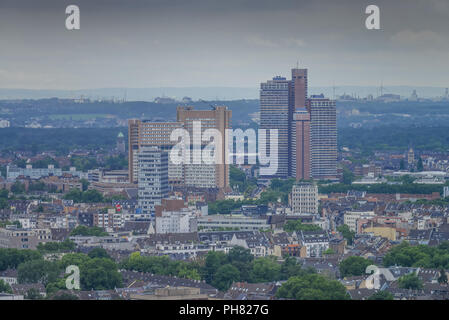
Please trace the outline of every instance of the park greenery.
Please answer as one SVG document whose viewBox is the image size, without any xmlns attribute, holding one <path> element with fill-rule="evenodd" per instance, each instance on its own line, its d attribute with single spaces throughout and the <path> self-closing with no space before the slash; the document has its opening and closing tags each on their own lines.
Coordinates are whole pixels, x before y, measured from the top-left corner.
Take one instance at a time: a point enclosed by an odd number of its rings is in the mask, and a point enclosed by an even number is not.
<svg viewBox="0 0 449 320">
<path fill-rule="evenodd" d="M 252 283 L 285 280 L 293 276 L 302 275 L 315 272 L 311 269 L 302 269 L 295 258 L 286 258 L 283 263 L 276 262 L 276 258 L 272 257 L 254 258 L 250 251 L 241 247 L 235 247 L 227 254 L 216 251 L 212 251 L 207 254 L 204 261 L 198 262 L 174 261 L 165 256 L 151 257 L 142 256 L 139 252 L 132 253 L 129 258 L 120 263 L 120 267 L 124 269 L 163 275 L 167 275 L 199 280 L 203 280 L 220 290 L 227 290 L 233 282 L 240 281 L 244 281 Z"/>
<path fill-rule="evenodd" d="M 337 231 L 339 231 L 346 240 L 348 245 L 352 245 L 354 237 L 355 237 L 355 232 L 350 230 L 349 226 L 348 226 L 345 224 L 338 227 L 337 226 Z"/>
<path fill-rule="evenodd" d="M 440 268 L 449 269 L 449 242 L 446 241 L 435 247 L 424 245 L 411 246 L 408 242 L 403 242 L 400 244 L 391 248 L 383 259 L 383 264 L 386 266 L 391 266 L 396 265 L 406 267 Z"/>
<path fill-rule="evenodd" d="M 300 300 L 349 300 L 350 297 L 345 288 L 339 281 L 330 279 L 318 274 L 306 274 L 304 275 L 291 277 L 279 288 L 276 294 L 277 298 L 282 298 Z"/>
<path fill-rule="evenodd" d="M 449 149 L 449 142 L 447 135 L 448 130 L 447 126 L 421 126 L 418 128 L 398 126 L 384 126 L 380 128 L 339 128 L 338 137 L 338 144 L 353 150 L 359 150 L 362 154 L 371 155 L 376 151 L 404 151 L 408 149 L 411 143 L 413 143 L 414 148 L 420 150 L 427 150 L 445 152 Z M 411 112 L 408 109 L 407 113 Z"/>
<path fill-rule="evenodd" d="M 1 189 L 0 192 L 0 209 L 6 209 L 8 206 L 8 202 L 9 196 L 8 198 L 9 192 L 5 189 Z"/>
<path fill-rule="evenodd" d="M 406 289 L 419 290 L 423 288 L 423 284 L 422 282 L 415 273 L 411 273 L 403 276 L 398 279 L 398 284 L 399 288 Z"/>
<path fill-rule="evenodd" d="M 313 224 L 306 224 L 302 223 L 301 219 L 297 219 L 299 220 L 291 220 L 286 222 L 284 226 L 284 231 L 288 232 L 311 231 L 319 231 L 323 230 L 317 225 Z"/>
<path fill-rule="evenodd" d="M 89 254 L 77 253 L 67 253 L 59 260 L 52 261 L 44 259 L 42 253 L 38 250 L 34 250 L 0 249 L 0 271 L 11 269 L 17 269 L 19 283 L 42 283 L 46 288 L 49 294 L 66 289 L 65 283 L 64 272 L 67 266 L 72 265 L 77 265 L 80 269 L 80 281 L 82 290 L 107 290 L 122 286 L 122 282 L 121 275 L 118 271 L 118 266 L 110 257 L 104 249 L 96 248 L 89 252 Z"/>
<path fill-rule="evenodd" d="M 12 290 L 9 284 L 3 280 L 1 278 L 0 281 L 0 293 L 7 293 L 11 294 L 12 292 Z"/>
<path fill-rule="evenodd" d="M 37 249 L 39 251 L 43 253 L 50 253 L 65 252 L 69 252 L 73 251 L 76 247 L 76 244 L 72 241 L 68 239 L 65 240 L 61 242 L 48 242 L 44 243 L 42 242 L 38 244 Z"/>
<path fill-rule="evenodd" d="M 368 266 L 374 264 L 369 260 L 359 256 L 352 256 L 347 258 L 340 262 L 339 267 L 341 277 L 359 276 L 364 275 L 366 274 L 366 270 Z"/>
<path fill-rule="evenodd" d="M 256 188 L 257 188 L 257 179 L 255 178 L 248 178 L 244 172 L 236 167 L 232 165 L 229 166 L 229 171 L 230 185 L 232 189 L 238 192 L 242 193 L 249 194 Z"/>
<path fill-rule="evenodd" d="M 341 183 L 335 184 L 319 184 L 319 193 L 325 194 L 336 193 L 346 193 L 351 190 L 360 191 L 365 191 L 371 193 L 375 193 L 394 194 L 398 193 L 413 194 L 430 194 L 434 192 L 442 193 L 443 188 L 442 185 L 422 184 L 413 183 L 399 184 L 389 184 L 385 183 L 373 184 L 354 184 L 350 185 Z"/>
<path fill-rule="evenodd" d="M 70 152 L 77 149 L 88 150 L 94 150 L 98 151 L 111 149 L 115 145 L 118 132 L 123 131 L 126 135 L 127 131 L 126 128 L 61 128 L 35 129 L 19 127 L 3 128 L 0 137 L 0 148 L 3 153 L 21 151 L 26 151 L 35 154 L 46 151 L 54 151 L 59 155 L 66 155 Z"/>
<path fill-rule="evenodd" d="M 209 203 L 209 214 L 229 214 L 234 210 L 238 209 L 243 205 L 266 205 L 270 203 L 275 203 L 280 202 L 284 204 L 288 204 L 288 196 L 292 189 L 292 188 L 296 181 L 295 179 L 272 179 L 269 187 L 264 190 L 260 195 L 260 199 L 244 199 L 243 201 L 239 200 L 225 199 L 227 200 L 219 200 Z"/>
<path fill-rule="evenodd" d="M 87 191 L 82 191 L 76 188 L 73 188 L 67 193 L 62 198 L 66 200 L 71 200 L 75 203 L 109 203 L 115 200 L 121 200 L 124 198 L 121 195 L 109 197 L 104 197 L 101 193 L 94 189 L 86 190 Z"/>
<path fill-rule="evenodd" d="M 96 226 L 90 227 L 79 225 L 71 231 L 70 236 L 95 236 L 99 237 L 103 236 L 107 236 L 110 235 L 101 228 Z"/>
</svg>

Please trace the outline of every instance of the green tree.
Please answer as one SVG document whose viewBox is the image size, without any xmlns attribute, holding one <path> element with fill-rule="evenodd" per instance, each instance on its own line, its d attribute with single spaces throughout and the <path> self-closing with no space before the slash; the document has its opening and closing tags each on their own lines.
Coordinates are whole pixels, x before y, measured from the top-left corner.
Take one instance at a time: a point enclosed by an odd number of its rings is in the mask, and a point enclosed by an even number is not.
<svg viewBox="0 0 449 320">
<path fill-rule="evenodd" d="M 366 271 L 366 268 L 373 263 L 369 260 L 359 256 L 352 256 L 345 259 L 339 264 L 339 268 L 341 276 L 342 277 L 353 276 L 357 276 L 364 275 Z"/>
<path fill-rule="evenodd" d="M 301 231 L 319 231 L 323 230 L 317 225 L 313 224 L 303 224 L 301 220 L 302 219 L 300 219 L 293 221 L 291 220 L 284 224 L 284 230 L 288 232 Z"/>
<path fill-rule="evenodd" d="M 9 269 L 15 269 L 21 264 L 25 262 L 35 260 L 43 258 L 42 257 L 41 253 L 37 251 L 28 249 L 24 249 L 18 250 L 20 249 L 6 248 L 0 248 L 0 272 Z"/>
<path fill-rule="evenodd" d="M 20 264 L 17 269 L 18 273 L 18 283 L 41 283 L 47 286 L 47 283 L 56 281 L 56 280 L 61 272 L 61 270 L 58 263 L 41 259 L 37 260 L 33 260 Z"/>
<path fill-rule="evenodd" d="M 59 262 L 60 266 L 64 271 L 69 265 L 73 265 L 80 266 L 87 262 L 90 258 L 85 254 L 81 253 L 68 253 L 63 256 Z"/>
<path fill-rule="evenodd" d="M 259 258 L 254 261 L 251 274 L 251 279 L 253 283 L 262 282 L 267 282 L 276 281 L 280 279 L 281 271 L 281 265 L 277 262 L 275 257 L 266 257 L 262 258 Z"/>
<path fill-rule="evenodd" d="M 421 281 L 415 273 L 405 275 L 399 278 L 398 281 L 398 285 L 400 288 L 418 290 L 423 288 L 423 285 Z"/>
<path fill-rule="evenodd" d="M 340 225 L 342 226 L 337 227 L 337 231 L 339 231 L 346 240 L 348 245 L 352 245 L 354 237 L 355 237 L 355 232 L 350 230 L 349 226 L 345 225 Z"/>
<path fill-rule="evenodd" d="M 60 242 L 52 242 L 40 243 L 38 244 L 37 249 L 38 250 L 45 253 L 52 252 L 68 252 L 72 251 L 76 248 L 76 244 L 72 241 L 69 239 L 65 239 L 64 241 Z"/>
<path fill-rule="evenodd" d="M 65 278 L 58 278 L 57 280 L 53 282 L 50 282 L 46 285 L 46 289 L 47 295 L 51 296 L 52 295 L 60 290 L 66 290 L 66 283 Z"/>
<path fill-rule="evenodd" d="M 115 262 L 109 259 L 101 258 L 94 258 L 88 260 L 80 266 L 80 280 L 83 290 L 109 290 L 122 287 L 122 277 L 118 270 L 117 266 Z"/>
<path fill-rule="evenodd" d="M 80 179 L 80 181 L 82 184 L 82 190 L 83 192 L 88 190 L 88 188 L 90 184 L 91 183 L 87 180 L 83 178 L 84 179 Z"/>
<path fill-rule="evenodd" d="M 81 225 L 72 230 L 70 234 L 72 236 L 97 236 L 99 237 L 104 236 L 108 236 L 109 234 L 102 229 L 102 228 L 94 226 L 95 227 L 89 227 Z"/>
<path fill-rule="evenodd" d="M 43 298 L 43 297 L 40 293 L 38 289 L 34 288 L 30 288 L 27 292 L 24 298 L 30 300 L 42 300 Z"/>
<path fill-rule="evenodd" d="M 417 163 L 417 171 L 421 172 L 422 171 L 424 170 L 423 165 L 423 163 L 421 157 L 419 157 L 419 159 Z"/>
<path fill-rule="evenodd" d="M 401 159 L 400 162 L 400 168 L 398 169 L 402 170 L 405 170 L 405 164 L 404 159 Z"/>
<path fill-rule="evenodd" d="M 251 271 L 252 265 L 254 258 L 249 249 L 244 248 L 239 246 L 234 246 L 229 252 L 227 256 L 229 262 L 239 270 L 241 279 L 243 281 L 250 281 L 251 275 Z"/>
<path fill-rule="evenodd" d="M 438 279 L 438 282 L 441 284 L 446 284 L 448 283 L 448 279 L 446 273 L 444 269 L 441 269 L 440 271 L 440 275 Z"/>
<path fill-rule="evenodd" d="M 285 282 L 278 290 L 276 294 L 277 298 L 283 298 L 299 300 L 349 300 L 350 297 L 345 288 L 339 281 L 329 279 L 324 276 L 316 274 L 306 274 L 301 276 L 292 277 Z"/>
<path fill-rule="evenodd" d="M 221 291 L 227 291 L 234 281 L 239 281 L 240 277 L 240 273 L 238 269 L 232 265 L 230 264 L 226 264 L 221 266 L 217 269 L 211 284 L 213 286 Z"/>
<path fill-rule="evenodd" d="M 294 276 L 298 276 L 309 273 L 315 273 L 314 269 L 303 269 L 301 265 L 295 257 L 293 257 L 287 256 L 281 266 L 280 273 L 280 279 L 282 280 L 286 280 Z"/>
<path fill-rule="evenodd" d="M 205 260 L 204 271 L 204 277 L 207 283 L 211 284 L 213 280 L 218 269 L 223 265 L 228 263 L 228 259 L 227 255 L 222 252 L 216 251 L 209 251 L 206 256 Z"/>
<path fill-rule="evenodd" d="M 344 165 L 343 170 L 343 184 L 350 185 L 351 185 L 354 180 L 355 180 L 355 176 L 353 172 L 346 167 Z"/>
<path fill-rule="evenodd" d="M 100 248 L 99 247 L 95 248 L 90 251 L 89 250 L 88 256 L 91 258 L 103 258 L 112 259 L 104 248 Z"/>
<path fill-rule="evenodd" d="M 1 279 L 0 280 L 0 293 L 10 293 L 10 294 L 12 293 L 12 289 L 11 289 L 10 285 Z"/>
<path fill-rule="evenodd" d="M 25 193 L 26 189 L 24 184 L 18 181 L 16 181 L 11 187 L 11 192 L 15 194 L 21 194 Z"/>
<path fill-rule="evenodd" d="M 3 198 L 0 198 L 0 209 L 4 209 L 8 208 L 9 203 L 8 203 L 7 199 Z"/>
</svg>

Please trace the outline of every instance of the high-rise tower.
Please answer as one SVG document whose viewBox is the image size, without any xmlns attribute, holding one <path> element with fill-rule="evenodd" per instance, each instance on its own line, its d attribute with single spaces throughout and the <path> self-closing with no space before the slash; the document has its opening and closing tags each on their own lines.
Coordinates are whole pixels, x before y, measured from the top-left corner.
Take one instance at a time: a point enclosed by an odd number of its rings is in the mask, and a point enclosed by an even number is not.
<svg viewBox="0 0 449 320">
<path fill-rule="evenodd" d="M 261 84 L 260 87 L 260 128 L 268 130 L 278 129 L 278 166 L 277 173 L 271 177 L 266 177 L 269 178 L 275 177 L 280 178 L 287 178 L 289 174 L 289 137 L 290 129 L 289 127 L 292 110 L 290 100 L 290 81 L 283 77 L 274 77 L 273 79 Z M 269 147 L 270 143 L 267 143 L 267 152 L 269 153 Z"/>
<path fill-rule="evenodd" d="M 293 114 L 291 134 L 291 177 L 293 177 L 297 180 L 306 180 L 310 179 L 311 175 L 310 131 L 310 115 L 305 108 L 297 109 Z"/>
<path fill-rule="evenodd" d="M 311 170 L 312 178 L 317 179 L 328 179 L 332 180 L 337 178 L 337 135 L 336 112 L 336 105 L 334 100 L 327 99 L 322 95 L 312 95 L 307 101 L 307 110 L 309 110 L 311 117 Z"/>
</svg>

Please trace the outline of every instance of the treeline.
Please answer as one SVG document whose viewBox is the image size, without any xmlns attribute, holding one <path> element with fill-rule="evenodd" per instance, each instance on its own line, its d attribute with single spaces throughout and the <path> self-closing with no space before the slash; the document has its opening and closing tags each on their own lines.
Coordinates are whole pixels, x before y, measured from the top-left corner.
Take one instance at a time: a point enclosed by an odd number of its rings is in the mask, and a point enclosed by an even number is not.
<svg viewBox="0 0 449 320">
<path fill-rule="evenodd" d="M 325 194 L 336 193 L 345 193 L 350 190 L 361 191 L 365 191 L 371 193 L 375 193 L 394 194 L 398 193 L 413 194 L 430 194 L 434 192 L 442 193 L 443 189 L 443 185 L 419 184 L 415 183 L 399 184 L 389 184 L 385 183 L 377 184 L 350 184 L 352 185 L 337 183 L 339 184 L 320 185 L 318 186 L 319 190 L 319 193 Z"/>
<path fill-rule="evenodd" d="M 79 253 L 66 253 L 60 260 L 52 261 L 43 259 L 43 253 L 59 251 L 58 249 L 69 249 L 73 246 L 67 241 L 58 248 L 47 245 L 39 247 L 44 251 L 34 250 L 0 249 L 0 272 L 9 268 L 18 270 L 18 283 L 42 283 L 46 288 L 47 294 L 51 298 L 58 290 L 66 290 L 65 275 L 66 266 L 73 265 L 78 266 L 80 270 L 80 284 L 82 290 L 109 290 L 123 286 L 122 277 L 118 270 L 118 266 L 103 248 L 96 248 L 92 250 L 87 254 Z"/>
<path fill-rule="evenodd" d="M 241 247 L 233 247 L 228 254 L 217 251 L 209 251 L 203 262 L 174 261 L 166 257 L 150 256 L 152 257 L 141 256 L 139 252 L 131 254 L 129 258 L 120 263 L 120 267 L 124 269 L 163 275 L 174 276 L 198 280 L 202 280 L 216 288 L 223 291 L 228 289 L 234 281 L 243 281 L 252 283 L 261 282 L 268 282 L 282 280 L 286 280 L 291 277 L 298 276 L 316 272 L 312 269 L 302 269 L 300 264 L 293 258 L 288 258 L 281 264 L 277 262 L 275 257 L 254 258 L 250 251 Z"/>
<path fill-rule="evenodd" d="M 432 247 L 427 245 L 419 245 L 413 246 L 406 242 L 404 242 L 390 249 L 383 259 L 383 264 L 386 266 L 391 266 L 396 265 L 406 267 L 438 268 L 449 269 L 449 242 L 445 241 L 436 247 Z"/>
<path fill-rule="evenodd" d="M 119 132 L 124 132 L 126 142 L 127 128 L 57 128 L 39 129 L 16 127 L 0 128 L 0 149 L 3 153 L 21 151 L 30 151 L 34 154 L 46 151 L 55 151 L 59 154 L 64 155 L 71 151 L 78 149 L 97 150 L 109 150 L 115 147 L 116 142 L 116 138 Z"/>
<path fill-rule="evenodd" d="M 68 200 L 73 200 L 74 203 L 107 203 L 111 202 L 115 200 L 121 200 L 125 197 L 119 195 L 108 197 L 104 197 L 101 193 L 94 189 L 83 191 L 76 189 L 71 189 L 68 193 L 64 195 L 63 199 Z"/>
<path fill-rule="evenodd" d="M 412 144 L 415 150 L 421 150 L 447 152 L 449 149 L 449 127 L 445 126 L 433 127 L 417 127 L 385 126 L 384 127 L 368 128 L 339 128 L 338 133 L 338 145 L 347 147 L 351 149 L 357 149 L 366 154 L 371 154 L 375 151 L 386 151 L 390 150 L 399 151 L 406 151 Z"/>
</svg>

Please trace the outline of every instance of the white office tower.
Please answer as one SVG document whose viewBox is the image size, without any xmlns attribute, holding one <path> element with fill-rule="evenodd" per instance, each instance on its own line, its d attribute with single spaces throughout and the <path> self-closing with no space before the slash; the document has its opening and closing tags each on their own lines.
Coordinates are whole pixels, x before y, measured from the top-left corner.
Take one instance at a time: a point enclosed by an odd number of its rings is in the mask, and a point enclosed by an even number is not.
<svg viewBox="0 0 449 320">
<path fill-rule="evenodd" d="M 144 214 L 154 213 L 155 209 L 155 205 L 160 205 L 162 199 L 168 196 L 169 189 L 168 182 L 168 153 L 157 147 L 143 147 L 139 149 L 138 158 L 138 164 L 139 168 L 138 173 L 138 204 Z"/>
<path fill-rule="evenodd" d="M 156 216 L 156 233 L 188 233 L 197 232 L 197 220 L 193 212 L 186 208 L 184 208 L 178 211 L 163 211 L 161 216 Z"/>
<path fill-rule="evenodd" d="M 315 184 L 309 183 L 300 183 L 293 186 L 291 196 L 291 202 L 292 210 L 293 214 L 318 214 L 318 188 Z"/>
</svg>

